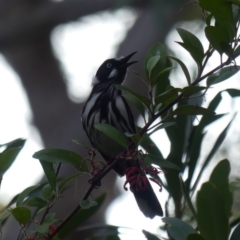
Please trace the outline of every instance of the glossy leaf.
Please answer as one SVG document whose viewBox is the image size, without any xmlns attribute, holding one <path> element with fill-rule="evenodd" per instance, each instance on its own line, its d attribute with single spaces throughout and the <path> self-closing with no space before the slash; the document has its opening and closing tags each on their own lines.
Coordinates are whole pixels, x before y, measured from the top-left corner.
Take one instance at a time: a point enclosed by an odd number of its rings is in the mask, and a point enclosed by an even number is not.
<svg viewBox="0 0 240 240">
<path fill-rule="evenodd" d="M 151 154 L 145 154 L 144 159 L 147 163 L 149 161 L 150 163 L 158 165 L 161 168 L 169 168 L 173 169 L 178 170 L 180 171 L 179 167 L 175 164 L 169 161 L 165 160 L 158 156 Z"/>
<path fill-rule="evenodd" d="M 233 201 L 233 197 L 229 187 L 229 182 L 228 178 L 230 173 L 230 166 L 229 161 L 225 159 L 225 160 L 220 161 L 214 169 L 210 177 L 210 179 L 209 181 L 215 185 L 219 191 L 223 200 L 225 212 L 226 216 L 230 217 L 231 215 L 231 209 Z"/>
<path fill-rule="evenodd" d="M 96 124 L 95 127 L 98 130 L 102 132 L 116 142 L 120 145 L 124 147 L 125 148 L 127 148 L 128 144 L 126 137 L 124 134 L 114 127 L 108 124 L 102 123 L 100 124 Z"/>
<path fill-rule="evenodd" d="M 17 207 L 21 206 L 25 198 L 28 197 L 29 194 L 40 186 L 41 185 L 34 185 L 36 186 L 32 186 L 27 188 L 19 194 L 16 201 L 16 205 Z"/>
<path fill-rule="evenodd" d="M 183 42 L 183 43 L 178 42 L 181 46 L 185 48 L 191 55 L 198 65 L 201 65 L 204 55 L 204 50 L 202 45 L 199 39 L 193 34 L 186 30 L 181 28 L 177 28 L 177 30 Z"/>
<path fill-rule="evenodd" d="M 179 115 L 177 114 L 186 115 L 214 115 L 215 113 L 208 109 L 202 107 L 191 105 L 182 105 L 175 109 L 172 113 L 172 115 Z"/>
<path fill-rule="evenodd" d="M 198 221 L 198 226 L 200 233 L 204 238 L 206 240 L 228 240 L 229 231 L 228 218 L 225 213 L 224 203 L 222 199 L 219 190 L 210 182 L 208 182 L 203 184 L 200 190 L 197 195 L 197 207 L 198 211 L 197 213 Z"/>
<path fill-rule="evenodd" d="M 189 223 L 184 222 L 181 220 L 176 218 L 170 217 L 164 217 L 166 218 L 162 218 L 162 221 L 167 224 L 168 233 L 169 233 L 171 237 L 175 240 L 182 240 L 187 239 L 187 236 L 192 233 L 194 233 L 196 232 L 193 227 L 188 224 Z"/>
<path fill-rule="evenodd" d="M 18 155 L 22 148 L 20 147 L 16 147 L 12 148 L 9 148 L 3 151 L 0 155 L 0 171 L 2 174 L 6 172 L 16 159 L 17 155 Z"/>
<path fill-rule="evenodd" d="M 234 75 L 240 70 L 240 66 L 230 66 L 223 68 L 219 70 L 219 71 L 212 75 L 207 78 L 207 86 L 210 86 L 216 84 L 225 80 L 226 80 Z"/>
<path fill-rule="evenodd" d="M 33 155 L 33 158 L 40 159 L 38 160 L 45 161 L 51 163 L 58 163 L 62 162 L 63 163 L 67 163 L 72 165 L 77 168 L 80 172 L 88 172 L 87 164 L 81 156 L 71 151 L 63 149 L 56 149 L 52 148 L 54 149 L 44 149 L 37 152 Z"/>
<path fill-rule="evenodd" d="M 184 73 L 187 80 L 189 86 L 191 83 L 191 78 L 187 68 L 185 64 L 179 59 L 175 57 L 169 56 L 170 59 L 172 59 L 178 63 L 181 67 Z"/>
<path fill-rule="evenodd" d="M 149 99 L 146 97 L 135 92 L 129 88 L 125 86 L 121 85 L 116 85 L 115 87 L 120 90 L 123 91 L 127 92 L 128 93 L 133 95 L 139 100 L 147 107 L 149 107 L 151 103 L 150 99 Z"/>
<path fill-rule="evenodd" d="M 17 207 L 13 209 L 12 208 L 11 212 L 14 217 L 19 223 L 24 225 L 28 223 L 30 221 L 31 217 L 31 212 L 28 208 L 24 207 Z"/>
<path fill-rule="evenodd" d="M 184 87 L 182 90 L 182 94 L 183 92 L 184 96 L 190 96 L 200 92 L 203 90 L 206 90 L 207 88 L 208 87 L 198 86 L 187 86 L 189 87 Z"/>
<path fill-rule="evenodd" d="M 148 72 L 149 76 L 148 74 L 149 79 L 151 79 L 151 74 L 153 69 L 156 65 L 160 58 L 160 56 L 158 55 L 156 56 L 154 56 L 149 59 L 147 63 L 147 68 Z"/>
<path fill-rule="evenodd" d="M 95 214 L 102 205 L 106 197 L 106 195 L 104 192 L 103 194 L 96 198 L 95 200 L 98 204 L 95 206 L 88 209 L 81 210 L 76 213 L 66 224 L 59 232 L 57 235 L 60 239 L 65 239 L 68 234 L 74 229 L 82 224 L 82 223 L 87 221 L 91 216 Z"/>
</svg>

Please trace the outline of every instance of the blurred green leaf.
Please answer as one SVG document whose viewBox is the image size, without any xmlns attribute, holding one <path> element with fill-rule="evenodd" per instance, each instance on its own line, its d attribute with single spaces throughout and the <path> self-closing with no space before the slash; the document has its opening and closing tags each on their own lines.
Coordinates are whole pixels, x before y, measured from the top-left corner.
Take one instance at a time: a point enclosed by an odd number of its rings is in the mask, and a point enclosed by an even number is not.
<svg viewBox="0 0 240 240">
<path fill-rule="evenodd" d="M 166 218 L 162 218 L 162 221 L 167 224 L 168 233 L 169 233 L 171 237 L 175 240 L 185 240 L 189 234 L 194 233 L 196 232 L 193 227 L 179 219 L 171 217 L 164 217 Z"/>
<path fill-rule="evenodd" d="M 233 197 L 229 187 L 229 182 L 228 178 L 230 173 L 230 166 L 229 161 L 225 159 L 219 162 L 212 172 L 211 176 L 209 181 L 215 185 L 219 191 L 223 200 L 225 212 L 226 216 L 230 217 L 231 215 L 231 210 L 233 201 Z"/>
<path fill-rule="evenodd" d="M 187 238 L 187 240 L 205 240 L 200 234 L 196 233 L 191 233 L 193 234 L 189 234 Z"/>
<path fill-rule="evenodd" d="M 210 42 L 214 49 L 216 49 L 219 53 L 221 55 L 223 53 L 229 54 L 231 50 L 231 45 L 230 47 L 229 41 L 227 35 L 223 32 L 221 28 L 216 27 L 212 26 L 207 26 L 205 29 L 205 33 L 208 40 Z"/>
<path fill-rule="evenodd" d="M 219 190 L 210 182 L 205 182 L 202 186 L 200 190 L 197 195 L 197 208 L 198 226 L 200 233 L 204 238 L 206 240 L 228 240 L 229 230 L 228 218 L 225 213 L 224 203 L 221 197 Z"/>
<path fill-rule="evenodd" d="M 161 76 L 166 73 L 171 71 L 171 70 L 175 68 L 176 67 L 168 67 L 162 70 L 163 71 L 156 72 L 156 75 L 152 78 L 151 82 L 151 86 L 153 87 L 157 84 L 160 79 Z"/>
<path fill-rule="evenodd" d="M 182 176 L 179 176 L 181 185 L 182 192 L 186 202 L 193 215 L 195 219 L 197 219 L 197 215 L 194 207 L 191 200 L 189 195 L 189 191 L 188 191 L 182 178 L 180 177 Z"/>
<path fill-rule="evenodd" d="M 21 147 L 21 149 L 24 145 L 26 141 L 26 139 L 19 138 L 14 140 L 13 141 L 2 144 L 0 144 L 0 146 L 7 146 L 7 148 L 16 148 Z"/>
<path fill-rule="evenodd" d="M 23 147 L 15 147 L 11 148 L 8 148 L 1 153 L 0 156 L 0 173 L 1 171 L 3 175 L 13 163 L 16 159 L 17 155 L 18 155 L 22 148 Z"/>
<path fill-rule="evenodd" d="M 198 86 L 187 86 L 189 87 L 184 87 L 182 90 L 182 94 L 183 92 L 184 96 L 190 96 L 195 94 L 203 90 L 206 90 L 207 88 L 208 87 Z"/>
<path fill-rule="evenodd" d="M 215 113 L 210 110 L 199 106 L 189 105 L 182 105 L 175 109 L 172 113 L 172 115 L 179 115 L 177 114 L 186 115 L 214 115 Z"/>
<path fill-rule="evenodd" d="M 170 99 L 175 98 L 178 96 L 178 89 L 173 88 L 169 90 L 167 90 L 161 94 L 156 97 L 155 100 L 156 105 L 160 103 L 162 103 Z"/>
<path fill-rule="evenodd" d="M 117 129 L 109 124 L 102 123 L 100 124 L 96 124 L 95 127 L 98 130 L 102 132 L 116 142 L 120 145 L 124 147 L 126 149 L 128 145 L 128 143 L 125 135 Z"/>
<path fill-rule="evenodd" d="M 192 188 L 192 190 L 195 190 L 200 179 L 202 175 L 202 174 L 209 163 L 210 162 L 217 151 L 226 137 L 232 123 L 236 116 L 236 114 L 235 114 L 229 123 L 225 128 L 220 134 L 217 139 L 214 145 L 204 162 L 202 166 L 198 175 L 197 176 Z"/>
<path fill-rule="evenodd" d="M 57 178 L 53 165 L 53 163 L 45 161 L 41 161 L 40 159 L 40 163 L 42 167 L 48 181 L 53 190 L 56 192 L 56 176 Z"/>
<path fill-rule="evenodd" d="M 51 213 L 46 216 L 48 217 L 46 217 L 41 225 L 37 225 L 36 227 L 36 231 L 40 233 L 47 233 L 49 230 L 49 226 L 53 224 L 53 223 L 57 221 L 55 218 L 55 213 Z"/>
<path fill-rule="evenodd" d="M 13 216 L 19 223 L 24 225 L 28 223 L 30 221 L 31 217 L 31 212 L 28 208 L 24 207 L 17 207 L 13 209 L 12 208 L 11 212 Z"/>
<path fill-rule="evenodd" d="M 70 176 L 62 180 L 61 181 L 59 184 L 58 188 L 60 192 L 63 188 L 64 188 L 66 184 L 67 184 L 72 180 L 79 176 L 79 174 L 75 174 L 75 175 Z"/>
<path fill-rule="evenodd" d="M 128 93 L 133 95 L 148 108 L 149 107 L 151 103 L 150 99 L 149 99 L 146 97 L 135 92 L 129 88 L 125 86 L 121 85 L 116 85 L 115 87 L 120 90 L 123 91 L 127 92 Z"/>
<path fill-rule="evenodd" d="M 37 197 L 32 197 L 34 198 L 30 198 L 25 201 L 25 204 L 28 206 L 33 207 L 42 208 L 47 206 L 47 202 L 41 198 Z"/>
<path fill-rule="evenodd" d="M 223 90 L 226 91 L 232 98 L 236 97 L 240 97 L 240 90 L 238 89 L 225 89 L 227 90 Z"/>
<path fill-rule="evenodd" d="M 158 165 L 161 168 L 169 168 L 174 169 L 180 171 L 180 168 L 175 164 L 169 161 L 165 160 L 158 156 L 151 154 L 145 154 L 144 159 L 147 163 L 149 161 L 150 163 Z"/>
<path fill-rule="evenodd" d="M 97 206 L 97 202 L 95 201 L 88 200 L 84 200 L 80 202 L 80 205 L 82 209 L 88 209 L 92 207 Z"/>
<path fill-rule="evenodd" d="M 162 129 L 173 126 L 174 125 L 176 125 L 176 122 L 165 122 L 163 123 L 159 126 L 154 129 L 155 130 L 149 130 L 152 131 L 146 134 L 149 135 L 149 136 L 155 132 Z M 146 135 L 142 136 L 145 137 L 145 136 Z"/>
<path fill-rule="evenodd" d="M 207 78 L 207 86 L 210 86 L 216 84 L 225 80 L 231 77 L 237 73 L 240 69 L 240 66 L 230 66 L 223 68 L 218 71 L 214 74 L 213 74 Z"/>
<path fill-rule="evenodd" d="M 149 74 L 148 76 L 150 80 L 151 78 L 151 74 L 153 69 L 156 65 L 160 58 L 160 56 L 158 55 L 156 56 L 154 56 L 149 59 L 147 63 L 147 66 L 146 66 Z"/>
<path fill-rule="evenodd" d="M 195 35 L 190 32 L 186 30 L 181 28 L 177 28 L 177 30 L 183 42 L 176 42 L 179 44 L 188 51 L 197 64 L 200 65 L 202 64 L 202 61 L 204 57 L 204 50 L 202 45 L 200 41 Z"/>
<path fill-rule="evenodd" d="M 191 83 L 191 78 L 187 68 L 183 62 L 179 59 L 175 57 L 169 56 L 168 56 L 169 58 L 175 60 L 181 67 L 184 73 L 187 80 L 189 86 Z"/>
<path fill-rule="evenodd" d="M 72 139 L 72 143 L 73 142 L 77 144 L 86 149 L 89 149 L 89 147 L 87 146 L 82 142 L 78 139 Z"/>
<path fill-rule="evenodd" d="M 159 238 L 155 235 L 145 230 L 142 230 L 142 231 L 145 236 L 147 240 L 160 240 L 160 238 Z"/>
<path fill-rule="evenodd" d="M 16 201 L 16 205 L 17 207 L 21 206 L 25 198 L 28 197 L 29 194 L 41 185 L 34 185 L 36 186 L 32 186 L 27 188 L 19 194 Z"/>
<path fill-rule="evenodd" d="M 140 100 L 133 95 L 131 94 L 124 94 L 124 98 L 126 99 L 134 105 L 134 106 L 139 112 L 143 118 L 144 120 L 145 118 L 145 110 L 144 106 Z"/>
<path fill-rule="evenodd" d="M 53 190 L 50 184 L 46 184 L 42 189 L 41 194 L 42 192 L 42 196 L 47 200 L 50 200 L 54 195 L 54 194 Z"/>
<path fill-rule="evenodd" d="M 63 149 L 56 149 L 52 148 L 54 149 L 44 149 L 37 152 L 33 155 L 33 158 L 40 159 L 38 160 L 45 161 L 51 163 L 59 163 L 61 162 L 70 164 L 75 167 L 81 172 L 88 172 L 87 164 L 81 156 L 71 151 Z"/>
<path fill-rule="evenodd" d="M 60 239 L 65 239 L 66 237 L 71 231 L 72 230 L 81 225 L 82 223 L 87 221 L 90 217 L 96 213 L 103 203 L 106 197 L 106 196 L 105 192 L 98 197 L 94 200 L 99 204 L 96 206 L 92 207 L 88 209 L 82 209 L 75 214 L 66 224 L 59 232 L 57 235 Z"/>
</svg>

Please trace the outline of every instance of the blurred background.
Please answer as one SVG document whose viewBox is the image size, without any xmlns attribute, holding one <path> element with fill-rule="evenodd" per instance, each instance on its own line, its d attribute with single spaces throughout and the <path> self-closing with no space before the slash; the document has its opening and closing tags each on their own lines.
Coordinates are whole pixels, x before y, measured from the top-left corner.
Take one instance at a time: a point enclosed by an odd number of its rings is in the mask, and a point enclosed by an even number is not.
<svg viewBox="0 0 240 240">
<path fill-rule="evenodd" d="M 192 76 L 196 75 L 196 67 L 190 55 L 174 42 L 180 40 L 175 28 L 182 27 L 196 34 L 200 39 L 206 51 L 208 46 L 204 36 L 203 25 L 201 21 L 201 12 L 196 4 L 181 0 L 166 1 L 162 0 L 114 0 L 89 1 L 83 0 L 0 0 L 0 98 L 1 102 L 0 133 L 0 143 L 5 143 L 19 137 L 28 139 L 26 144 L 15 163 L 3 177 L 0 195 L 0 204 L 7 204 L 13 196 L 27 187 L 41 181 L 42 175 L 41 165 L 31 157 L 34 152 L 43 148 L 62 148 L 74 151 L 83 156 L 87 156 L 86 151 L 73 143 L 71 139 L 78 139 L 89 145 L 85 133 L 83 133 L 80 119 L 82 107 L 91 90 L 91 80 L 100 64 L 108 58 L 124 56 L 134 51 L 138 52 L 133 59 L 140 61 L 131 68 L 143 75 L 143 61 L 148 50 L 153 44 L 160 42 L 166 44 L 169 49 L 189 67 Z M 102 187 L 93 193 L 95 197 L 103 191 L 108 191 L 107 201 L 95 217 L 88 221 L 92 223 L 105 221 L 110 224 L 126 226 L 136 230 L 123 233 L 123 239 L 144 238 L 141 234 L 142 228 L 155 233 L 162 223 L 159 217 L 152 220 L 146 219 L 139 210 L 131 193 L 123 191 L 124 179 L 117 179 L 115 185 L 116 174 L 110 173 L 102 183 Z M 202 149 L 202 159 L 212 145 L 211 141 L 218 132 L 224 128 L 231 118 L 234 112 L 239 111 L 239 99 L 232 100 L 228 95 L 223 93 L 223 100 L 217 109 L 218 113 L 230 113 L 208 129 Z M 216 159 L 220 160 L 225 157 L 232 159 L 232 176 L 239 176 L 239 165 L 236 160 L 240 155 L 240 148 L 232 148 L 233 144 L 239 145 L 239 116 L 237 116 L 226 141 Z M 76 190 L 74 186 L 67 191 L 64 198 L 58 201 L 55 208 L 58 213 L 58 218 L 64 218 L 79 201 L 89 185 L 86 176 Z M 226 83 L 222 83 L 209 90 L 203 104 L 207 106 L 209 102 L 221 89 L 230 88 L 239 88 L 238 74 Z M 170 149 L 170 144 L 164 131 L 153 135 L 153 139 L 166 158 Z M 177 67 L 170 76 L 171 82 L 174 87 L 182 87 L 186 85 L 185 79 L 181 69 Z M 145 87 L 133 74 L 129 73 L 126 84 L 141 93 L 145 93 Z M 14 221 L 9 221 L 3 239 L 7 240 L 16 238 L 18 226 Z M 64 165 L 61 169 L 60 176 L 69 176 L 74 170 L 70 166 Z M 211 69 L 220 63 L 220 57 L 216 54 L 209 64 L 207 70 Z M 163 207 L 167 196 L 164 191 L 157 194 Z M 138 114 L 133 110 L 138 124 L 142 124 L 138 118 Z M 73 234 L 69 239 L 75 239 Z M 86 181 L 86 185 L 81 184 Z"/>
</svg>

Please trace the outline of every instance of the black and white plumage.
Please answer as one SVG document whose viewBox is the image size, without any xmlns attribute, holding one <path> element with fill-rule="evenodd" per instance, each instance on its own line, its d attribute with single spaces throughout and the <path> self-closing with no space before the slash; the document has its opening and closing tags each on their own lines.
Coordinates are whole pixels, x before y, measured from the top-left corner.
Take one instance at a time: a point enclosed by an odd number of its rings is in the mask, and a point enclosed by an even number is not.
<svg viewBox="0 0 240 240">
<path fill-rule="evenodd" d="M 108 59 L 100 66 L 93 80 L 93 89 L 82 111 L 82 121 L 83 127 L 93 147 L 97 149 L 108 163 L 125 150 L 124 148 L 94 127 L 96 124 L 103 123 L 109 124 L 116 128 L 120 131 L 124 133 L 126 132 L 134 134 L 135 132 L 135 127 L 133 115 L 128 104 L 123 96 L 121 91 L 114 86 L 117 84 L 122 84 L 126 77 L 128 67 L 137 61 L 129 62 L 130 58 L 137 52 L 134 52 L 125 57 L 117 59 Z M 149 182 L 147 184 L 147 189 L 139 191 L 132 190 L 139 207 L 146 217 L 152 218 L 157 215 L 162 216 L 163 214 L 160 204 Z M 126 174 L 126 170 L 136 165 L 136 161 L 120 159 L 114 167 L 113 169 L 118 175 L 122 176 Z M 128 150 L 135 151 L 133 143 L 133 148 Z M 129 144 L 131 141 L 129 138 Z"/>
</svg>

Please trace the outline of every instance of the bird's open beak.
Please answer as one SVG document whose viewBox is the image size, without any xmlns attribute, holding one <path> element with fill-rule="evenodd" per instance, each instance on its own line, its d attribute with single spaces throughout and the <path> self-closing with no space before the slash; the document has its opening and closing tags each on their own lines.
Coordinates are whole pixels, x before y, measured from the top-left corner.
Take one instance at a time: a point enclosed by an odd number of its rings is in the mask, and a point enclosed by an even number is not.
<svg viewBox="0 0 240 240">
<path fill-rule="evenodd" d="M 120 60 L 121 64 L 120 68 L 121 67 L 125 67 L 126 68 L 133 64 L 139 62 L 137 61 L 128 62 L 133 55 L 137 53 L 138 52 L 134 52 L 124 57 Z"/>
</svg>

